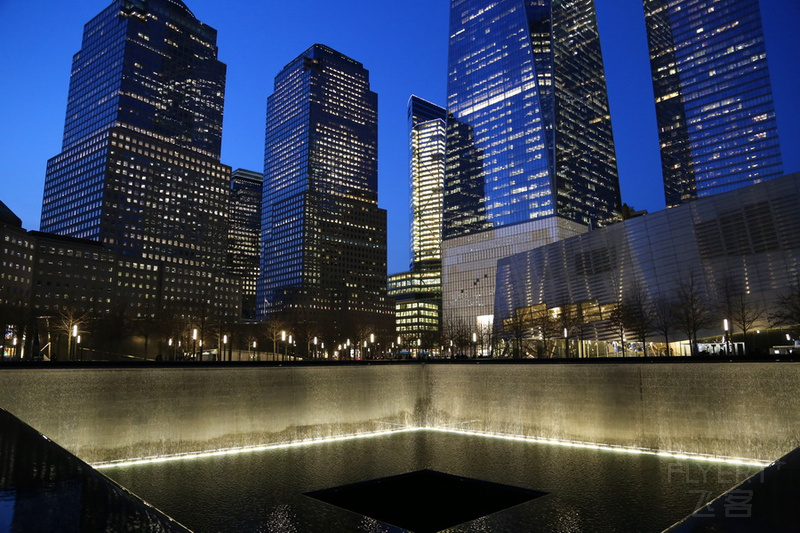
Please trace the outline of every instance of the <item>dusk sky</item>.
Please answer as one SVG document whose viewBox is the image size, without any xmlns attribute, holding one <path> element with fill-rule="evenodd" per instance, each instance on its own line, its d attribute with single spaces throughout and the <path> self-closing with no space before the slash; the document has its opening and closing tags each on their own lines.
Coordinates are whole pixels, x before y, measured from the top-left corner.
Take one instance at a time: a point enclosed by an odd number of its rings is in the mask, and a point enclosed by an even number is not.
<svg viewBox="0 0 800 533">
<path fill-rule="evenodd" d="M 273 90 L 273 79 L 283 66 L 314 43 L 323 43 L 363 63 L 370 72 L 371 87 L 379 96 L 379 205 L 389 212 L 389 274 L 409 268 L 409 203 L 407 101 L 412 93 L 443 106 L 446 102 L 446 72 L 449 2 L 445 0 L 405 0 L 401 2 L 293 0 L 289 2 L 185 0 L 197 18 L 218 30 L 219 59 L 227 65 L 227 77 L 222 162 L 233 167 L 262 171 L 266 98 Z M 22 219 L 24 229 L 38 230 L 46 161 L 60 152 L 72 56 L 80 49 L 83 26 L 110 3 L 105 0 L 0 0 L 0 73 L 0 121 L 1 199 Z M 641 0 L 596 0 L 623 199 L 624 203 L 653 212 L 664 207 L 651 81 Z M 800 62 L 800 35 L 795 24 L 800 18 L 800 0 L 762 0 L 762 11 L 785 173 L 800 171 L 800 107 L 798 85 Z"/>
</svg>

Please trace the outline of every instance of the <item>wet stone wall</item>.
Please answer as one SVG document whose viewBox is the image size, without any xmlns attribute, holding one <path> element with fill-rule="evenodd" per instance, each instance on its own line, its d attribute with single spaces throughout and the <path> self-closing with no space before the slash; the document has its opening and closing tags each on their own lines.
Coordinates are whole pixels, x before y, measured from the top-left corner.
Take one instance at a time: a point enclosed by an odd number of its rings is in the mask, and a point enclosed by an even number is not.
<svg viewBox="0 0 800 533">
<path fill-rule="evenodd" d="M 417 407 L 419 374 L 423 369 L 417 366 L 267 367 L 200 367 L 15 369 L 0 370 L 0 405 L 84 460 L 93 462 L 275 443 L 415 426 L 414 412 Z"/>
<path fill-rule="evenodd" d="M 757 459 L 777 459 L 800 444 L 800 363 L 716 363 L 441 364 L 309 366 L 58 368 L 0 368 L 0 405 L 83 459 L 90 462 L 248 446 L 411 427 L 442 427 Z"/>
<path fill-rule="evenodd" d="M 429 366 L 426 376 L 426 394 L 430 399 L 427 414 L 427 425 L 529 436 L 735 457 L 770 460 L 777 459 L 800 445 L 800 363 L 713 362 L 709 363 L 571 364 Z"/>
</svg>

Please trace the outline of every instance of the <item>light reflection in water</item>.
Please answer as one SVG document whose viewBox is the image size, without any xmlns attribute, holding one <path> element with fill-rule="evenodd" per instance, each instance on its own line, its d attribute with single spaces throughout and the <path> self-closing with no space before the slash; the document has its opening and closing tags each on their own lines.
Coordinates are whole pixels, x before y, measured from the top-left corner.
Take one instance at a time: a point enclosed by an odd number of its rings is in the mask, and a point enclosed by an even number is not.
<svg viewBox="0 0 800 533">
<path fill-rule="evenodd" d="M 662 531 L 710 499 L 759 470 L 757 466 L 708 461 L 707 457 L 684 459 L 677 456 L 664 457 L 647 450 L 630 451 L 584 443 L 548 443 L 518 437 L 477 435 L 453 430 L 420 428 L 391 434 L 269 449 L 266 453 L 240 453 L 108 469 L 103 472 L 185 523 L 196 533 L 244 532 L 305 533 L 321 532 L 398 533 L 402 530 L 305 496 L 306 492 L 427 468 L 464 476 L 548 492 L 547 496 L 450 529 L 454 533 L 544 530 L 554 532 L 593 531 Z"/>
<path fill-rule="evenodd" d="M 398 433 L 421 431 L 431 431 L 476 436 L 506 440 L 597 450 L 626 454 L 649 455 L 686 460 L 737 465 L 766 467 L 773 461 L 759 459 L 728 457 L 674 451 L 611 445 L 607 444 L 564 440 L 541 437 L 513 435 L 460 429 L 456 428 L 425 427 L 423 428 L 400 428 L 383 431 L 324 438 L 233 448 L 229 448 L 190 453 L 126 459 L 116 461 L 92 463 L 95 469 L 104 469 L 181 460 L 192 460 L 218 456 L 260 452 L 269 450 L 322 444 L 357 439 L 380 437 Z"/>
</svg>

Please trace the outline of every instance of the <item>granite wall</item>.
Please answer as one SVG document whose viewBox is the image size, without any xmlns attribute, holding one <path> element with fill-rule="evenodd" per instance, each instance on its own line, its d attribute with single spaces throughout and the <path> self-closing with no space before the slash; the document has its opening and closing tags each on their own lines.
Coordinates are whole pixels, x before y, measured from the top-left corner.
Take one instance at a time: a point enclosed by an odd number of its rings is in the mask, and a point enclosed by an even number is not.
<svg viewBox="0 0 800 533">
<path fill-rule="evenodd" d="M 0 405 L 83 459 L 89 462 L 280 442 L 398 428 L 444 427 L 759 459 L 776 459 L 800 445 L 800 363 L 650 363 L 616 364 L 590 362 L 574 364 L 444 364 L 308 366 L 61 368 L 0 368 Z"/>
<path fill-rule="evenodd" d="M 773 460 L 800 446 L 800 363 L 764 363 L 692 362 L 686 363 L 591 364 L 493 364 L 447 366 L 429 365 L 426 372 L 427 425 L 569 440 L 756 459 Z"/>
<path fill-rule="evenodd" d="M 0 369 L 0 406 L 4 408 L 84 460 L 90 462 L 272 443 L 414 426 L 419 377 L 424 368 L 419 366 L 264 367 L 215 367 L 199 365 L 178 367 Z"/>
</svg>

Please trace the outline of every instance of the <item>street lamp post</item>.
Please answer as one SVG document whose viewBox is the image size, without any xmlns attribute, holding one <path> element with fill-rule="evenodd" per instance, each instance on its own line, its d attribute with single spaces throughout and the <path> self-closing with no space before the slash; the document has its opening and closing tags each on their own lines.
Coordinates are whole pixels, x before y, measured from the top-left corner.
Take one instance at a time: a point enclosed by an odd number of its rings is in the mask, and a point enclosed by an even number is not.
<svg viewBox="0 0 800 533">
<path fill-rule="evenodd" d="M 731 356 L 731 346 L 730 339 L 729 322 L 727 318 L 723 320 L 723 324 L 725 335 L 726 355 Z"/>
<path fill-rule="evenodd" d="M 569 358 L 569 343 L 568 330 L 565 326 L 565 328 L 563 328 L 563 332 L 565 343 L 565 358 Z"/>
<path fill-rule="evenodd" d="M 477 347 L 477 333 L 473 332 L 472 335 L 473 353 L 473 357 L 474 359 L 477 355 L 477 351 L 476 353 Z"/>
<path fill-rule="evenodd" d="M 67 355 L 68 359 L 73 359 L 75 358 L 73 353 L 74 349 L 74 340 L 77 336 L 78 325 L 71 325 L 71 334 L 68 338 L 68 353 Z"/>
<path fill-rule="evenodd" d="M 77 339 L 79 338 L 78 331 L 78 327 L 77 325 L 73 325 L 72 334 L 72 336 L 74 340 L 72 348 L 73 352 L 72 356 L 72 359 L 77 359 Z"/>
<path fill-rule="evenodd" d="M 195 358 L 197 358 L 197 337 L 198 331 L 195 327 L 192 332 L 192 336 L 193 344 L 192 353 Z"/>
</svg>

